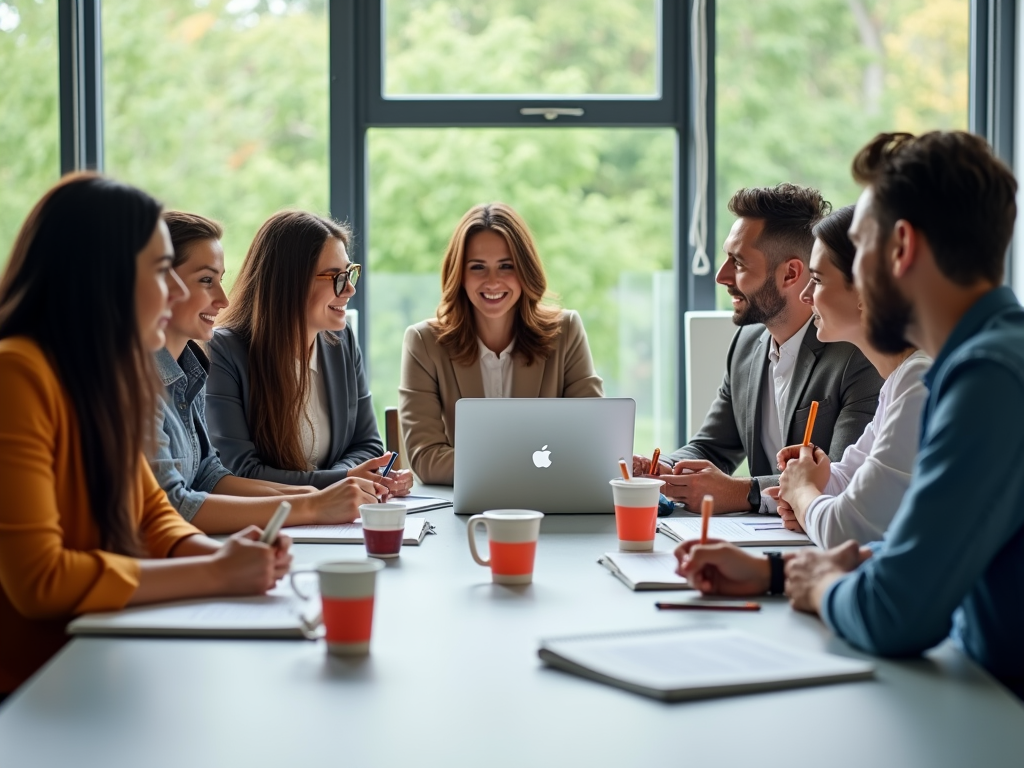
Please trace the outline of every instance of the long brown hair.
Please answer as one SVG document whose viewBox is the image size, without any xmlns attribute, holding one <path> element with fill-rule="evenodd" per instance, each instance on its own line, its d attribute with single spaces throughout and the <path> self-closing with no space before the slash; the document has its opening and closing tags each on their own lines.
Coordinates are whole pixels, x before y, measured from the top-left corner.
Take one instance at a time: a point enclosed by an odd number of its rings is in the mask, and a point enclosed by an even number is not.
<svg viewBox="0 0 1024 768">
<path fill-rule="evenodd" d="M 230 297 L 230 305 L 223 315 L 222 324 L 240 336 L 248 348 L 248 369 L 250 385 L 247 419 L 256 449 L 265 462 L 282 469 L 303 470 L 309 468 L 301 448 L 299 426 L 310 383 L 307 365 L 294 365 L 295 360 L 307 361 L 307 306 L 320 255 L 329 238 L 339 239 L 348 249 L 351 237 L 349 229 L 326 218 L 302 211 L 284 211 L 274 215 L 262 225 L 248 251 Z M 337 336 L 324 334 L 329 342 L 337 343 Z"/>
<path fill-rule="evenodd" d="M 0 281 L 0 338 L 23 336 L 33 339 L 46 355 L 72 404 L 78 428 L 90 510 L 105 550 L 134 555 L 141 553 L 133 508 L 142 501 L 133 497 L 133 487 L 145 449 L 152 444 L 160 385 L 155 372 L 151 350 L 146 348 L 139 333 L 136 311 L 137 256 L 148 244 L 160 219 L 161 205 L 142 190 L 90 173 L 65 175 L 33 208 L 15 240 L 6 271 Z M 68 318 L 75 318 L 75 327 L 69 327 Z M 15 402 L 3 407 L 20 407 Z"/>
<path fill-rule="evenodd" d="M 514 354 L 521 356 L 528 366 L 538 359 L 546 359 L 554 349 L 556 338 L 560 330 L 560 311 L 556 308 L 541 305 L 547 290 L 546 276 L 529 228 L 523 219 L 508 204 L 496 203 L 474 205 L 460 220 L 447 247 L 441 269 L 442 295 L 436 318 L 431 324 L 437 333 L 437 342 L 446 349 L 453 360 L 464 365 L 470 365 L 478 359 L 479 348 L 473 307 L 463 287 L 466 248 L 470 237 L 488 229 L 504 238 L 511 253 L 514 269 L 522 288 L 513 324 Z"/>
</svg>

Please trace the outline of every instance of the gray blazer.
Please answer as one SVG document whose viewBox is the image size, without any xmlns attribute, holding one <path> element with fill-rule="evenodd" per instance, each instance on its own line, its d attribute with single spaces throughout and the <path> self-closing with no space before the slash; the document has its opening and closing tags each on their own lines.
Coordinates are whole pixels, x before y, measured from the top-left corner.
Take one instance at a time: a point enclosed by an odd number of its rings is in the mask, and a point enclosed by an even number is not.
<svg viewBox="0 0 1024 768">
<path fill-rule="evenodd" d="M 310 471 L 287 470 L 266 465 L 252 441 L 247 421 L 247 410 L 250 393 L 248 362 L 248 347 L 241 337 L 227 328 L 217 328 L 209 346 L 211 366 L 206 395 L 206 412 L 209 431 L 224 464 L 236 475 L 294 485 L 308 485 L 323 488 L 346 477 L 348 469 L 382 454 L 384 449 L 377 427 L 360 350 L 349 328 L 336 334 L 339 344 L 329 344 L 322 333 L 317 336 L 319 359 L 327 391 L 331 428 L 329 451 L 329 468 Z"/>
<path fill-rule="evenodd" d="M 812 400 L 818 400 L 819 406 L 811 442 L 826 451 L 832 461 L 839 461 L 847 446 L 856 442 L 874 416 L 883 380 L 874 367 L 854 345 L 843 342 L 825 343 L 817 340 L 816 329 L 812 323 L 807 329 L 797 357 L 784 420 L 788 426 L 784 446 L 802 442 Z M 766 456 L 761 443 L 761 392 L 767 382 L 770 333 L 762 324 L 738 328 L 730 346 L 724 380 L 701 428 L 688 444 L 670 455 L 672 460 L 705 459 L 731 475 L 746 456 L 751 477 L 757 477 L 762 490 L 779 484 L 775 457 Z"/>
</svg>

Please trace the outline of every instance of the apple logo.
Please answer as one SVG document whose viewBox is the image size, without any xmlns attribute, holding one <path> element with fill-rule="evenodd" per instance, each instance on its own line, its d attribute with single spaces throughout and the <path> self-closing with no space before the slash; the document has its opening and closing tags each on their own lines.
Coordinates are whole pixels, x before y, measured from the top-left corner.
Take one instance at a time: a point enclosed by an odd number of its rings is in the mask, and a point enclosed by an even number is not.
<svg viewBox="0 0 1024 768">
<path fill-rule="evenodd" d="M 551 464 L 550 455 L 550 451 L 547 450 L 548 446 L 544 445 L 541 450 L 534 452 L 532 456 L 533 462 L 537 468 L 548 468 Z"/>
</svg>

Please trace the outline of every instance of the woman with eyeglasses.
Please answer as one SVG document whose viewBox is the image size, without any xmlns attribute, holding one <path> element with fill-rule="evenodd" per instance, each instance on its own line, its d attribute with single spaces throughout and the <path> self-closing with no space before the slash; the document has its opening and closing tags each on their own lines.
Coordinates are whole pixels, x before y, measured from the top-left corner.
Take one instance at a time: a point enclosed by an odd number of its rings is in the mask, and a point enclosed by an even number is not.
<svg viewBox="0 0 1024 768">
<path fill-rule="evenodd" d="M 349 477 L 320 490 L 309 486 L 293 486 L 260 479 L 237 477 L 225 467 L 212 444 L 206 421 L 206 383 L 211 366 L 201 345 L 212 338 L 217 317 L 229 304 L 222 285 L 225 268 L 221 225 L 204 217 L 180 211 L 168 211 L 164 213 L 174 251 L 173 269 L 189 290 L 189 297 L 174 305 L 166 329 L 166 346 L 155 354 L 156 367 L 165 389 L 161 402 L 161 429 L 150 463 L 157 480 L 181 515 L 205 532 L 215 534 L 232 532 L 250 524 L 265 526 L 282 500 L 288 500 L 293 507 L 285 525 L 330 524 L 358 517 L 358 503 L 368 494 L 376 496 L 387 491 L 368 479 Z"/>
<path fill-rule="evenodd" d="M 0 486 L 4 493 L 0 523 L 0 700 L 26 680 L 67 641 L 65 625 L 75 615 L 161 601 L 223 595 L 264 594 L 290 568 L 289 539 L 281 535 L 272 546 L 258 541 L 260 530 L 252 526 L 219 544 L 181 518 L 155 480 L 143 453 L 152 440 L 159 387 L 151 355 L 164 345 L 170 306 L 189 295 L 171 268 L 172 249 L 159 204 L 143 191 L 90 173 L 64 176 L 35 206 L 19 232 L 0 284 Z M 73 276 L 73 289 L 68 290 L 64 276 Z"/>
<path fill-rule="evenodd" d="M 602 379 L 596 375 L 583 323 L 577 313 L 541 304 L 547 289 L 545 272 L 528 227 L 518 213 L 504 203 L 474 205 L 461 219 L 449 243 L 441 268 L 442 298 L 435 317 L 407 328 L 404 340 L 399 399 L 403 436 L 412 469 L 424 483 L 452 485 L 454 472 L 455 404 L 461 397 L 603 397 Z"/>
<path fill-rule="evenodd" d="M 385 479 L 377 472 L 389 462 L 377 428 L 360 349 L 346 322 L 346 307 L 354 292 L 361 268 L 348 260 L 349 230 L 330 220 L 307 212 L 287 211 L 273 215 L 260 229 L 250 247 L 231 295 L 231 301 L 209 345 L 211 370 L 207 385 L 207 419 L 212 439 L 226 467 L 240 477 L 322 489 L 347 478 L 361 478 L 385 485 L 390 495 L 407 495 L 413 486 L 409 470 L 393 470 Z M 363 489 L 357 503 L 373 503 L 378 497 Z"/>
</svg>

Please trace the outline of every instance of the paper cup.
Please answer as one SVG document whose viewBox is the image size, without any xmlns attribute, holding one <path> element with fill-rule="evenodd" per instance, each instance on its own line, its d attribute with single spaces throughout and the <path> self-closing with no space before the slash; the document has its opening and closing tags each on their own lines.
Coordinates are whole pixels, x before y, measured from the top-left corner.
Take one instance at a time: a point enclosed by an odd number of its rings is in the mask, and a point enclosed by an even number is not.
<svg viewBox="0 0 1024 768">
<path fill-rule="evenodd" d="M 394 558 L 399 556 L 404 537 L 407 509 L 405 505 L 384 503 L 382 504 L 364 504 L 359 507 L 366 550 L 368 555 L 379 558 Z"/>
<path fill-rule="evenodd" d="M 620 478 L 611 480 L 619 545 L 621 550 L 632 551 L 653 551 L 657 519 L 657 509 L 661 491 L 664 481 L 658 478 L 636 477 L 627 481 Z"/>
</svg>

